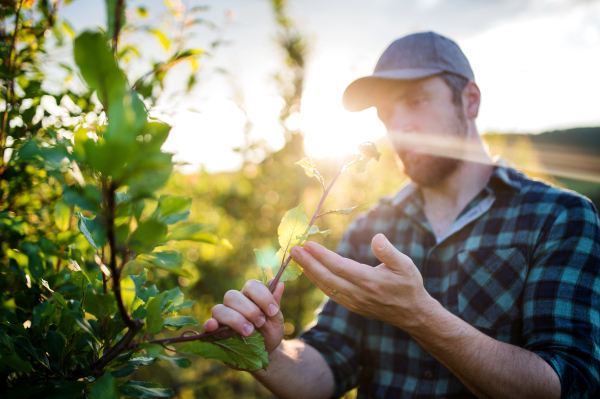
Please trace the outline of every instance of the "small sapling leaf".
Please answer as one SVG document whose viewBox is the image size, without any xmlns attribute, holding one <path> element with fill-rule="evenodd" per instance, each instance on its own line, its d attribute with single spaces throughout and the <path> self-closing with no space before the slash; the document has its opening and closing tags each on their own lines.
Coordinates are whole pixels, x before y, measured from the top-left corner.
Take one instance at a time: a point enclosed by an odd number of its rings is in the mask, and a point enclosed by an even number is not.
<svg viewBox="0 0 600 399">
<path fill-rule="evenodd" d="M 370 206 L 366 203 L 362 203 L 353 207 L 342 209 L 332 210 L 319 215 L 319 217 L 329 214 L 345 215 L 349 215 L 353 212 L 358 212 L 365 211 L 370 209 Z"/>
<path fill-rule="evenodd" d="M 302 203 L 296 207 L 286 212 L 278 228 L 278 233 L 279 243 L 282 248 L 290 248 L 294 246 L 303 244 L 302 237 L 310 227 L 308 217 L 307 219 Z"/>
<path fill-rule="evenodd" d="M 324 186 L 324 179 L 322 175 L 318 171 L 314 162 L 311 158 L 303 158 L 303 159 L 295 163 L 305 168 L 304 169 L 306 174 L 310 177 L 316 177 Z"/>
<path fill-rule="evenodd" d="M 255 249 L 255 253 L 257 257 L 257 262 L 261 268 L 264 282 L 267 278 L 265 271 L 271 269 L 276 275 L 269 285 L 269 290 L 273 292 L 278 282 L 294 278 L 302 274 L 302 268 L 292 260 L 289 251 L 291 247 L 304 244 L 310 235 L 319 234 L 324 235 L 329 234 L 330 230 L 321 231 L 313 224 L 318 218 L 331 213 L 346 215 L 356 210 L 368 209 L 368 205 L 360 204 L 351 208 L 335 210 L 319 214 L 321 208 L 333 185 L 341 174 L 347 170 L 352 173 L 359 173 L 364 171 L 368 162 L 372 158 L 379 160 L 381 155 L 373 142 L 366 142 L 354 149 L 326 189 L 323 177 L 317 170 L 313 160 L 305 158 L 296 163 L 303 167 L 307 175 L 311 177 L 316 176 L 323 184 L 324 192 L 317 208 L 311 220 L 306 217 L 302 204 L 288 211 L 284 216 L 278 229 L 278 240 L 281 248 L 277 253 L 273 262 L 259 251 Z"/>
<path fill-rule="evenodd" d="M 371 142 L 365 142 L 357 147 L 359 151 L 366 155 L 366 156 L 370 158 L 374 158 L 378 162 L 382 154 L 377 150 L 375 143 Z"/>
</svg>

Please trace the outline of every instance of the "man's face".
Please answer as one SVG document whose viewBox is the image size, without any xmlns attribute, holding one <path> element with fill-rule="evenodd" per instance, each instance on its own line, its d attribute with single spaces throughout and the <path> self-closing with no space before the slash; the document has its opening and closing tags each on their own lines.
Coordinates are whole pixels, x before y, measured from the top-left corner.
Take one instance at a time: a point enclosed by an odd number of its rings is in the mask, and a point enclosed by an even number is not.
<svg viewBox="0 0 600 399">
<path fill-rule="evenodd" d="M 416 81 L 394 82 L 383 90 L 376 105 L 379 119 L 385 124 L 390 138 L 404 166 L 405 173 L 416 183 L 425 187 L 435 186 L 443 181 L 456 170 L 462 161 L 456 158 L 456 150 L 463 147 L 465 138 L 468 134 L 468 126 L 463 108 L 452 102 L 452 91 L 441 77 L 435 76 Z M 454 158 L 440 156 L 440 143 L 449 143 L 453 150 Z"/>
</svg>

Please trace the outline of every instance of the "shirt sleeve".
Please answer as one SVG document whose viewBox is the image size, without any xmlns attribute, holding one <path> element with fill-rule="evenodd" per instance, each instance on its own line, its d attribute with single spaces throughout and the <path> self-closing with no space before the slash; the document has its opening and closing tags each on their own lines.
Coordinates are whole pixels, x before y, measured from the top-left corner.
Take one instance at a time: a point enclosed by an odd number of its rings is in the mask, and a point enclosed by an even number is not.
<svg viewBox="0 0 600 399">
<path fill-rule="evenodd" d="M 298 339 L 315 348 L 323 357 L 332 370 L 335 381 L 335 387 L 334 398 L 339 398 L 359 384 L 361 372 L 360 361 L 360 350 L 363 333 L 362 327 L 365 322 L 365 317 L 352 312 L 328 298 L 327 298 L 318 314 L 316 322 L 312 327 L 300 335 Z M 349 238 L 352 228 L 349 228 L 340 243 L 336 252 L 344 257 L 357 258 L 349 242 Z"/>
<path fill-rule="evenodd" d="M 600 391 L 600 316 L 600 254 L 598 214 L 593 204 L 584 198 L 570 194 L 568 200 L 563 201 L 564 208 L 554 217 L 549 217 L 543 227 L 541 236 L 532 255 L 522 303 L 524 347 L 542 357 L 556 372 L 561 382 L 561 398 L 584 398 L 599 397 Z"/>
</svg>

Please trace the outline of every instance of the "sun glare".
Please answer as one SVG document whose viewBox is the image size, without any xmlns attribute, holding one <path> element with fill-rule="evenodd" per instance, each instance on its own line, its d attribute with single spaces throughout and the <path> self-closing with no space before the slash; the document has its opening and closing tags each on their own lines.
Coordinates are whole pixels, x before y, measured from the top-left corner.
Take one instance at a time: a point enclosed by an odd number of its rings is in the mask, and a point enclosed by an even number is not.
<svg viewBox="0 0 600 399">
<path fill-rule="evenodd" d="M 301 127 L 305 134 L 305 145 L 308 156 L 319 158 L 343 156 L 359 144 L 366 141 L 375 141 L 385 134 L 385 127 L 377 118 L 375 109 L 371 108 L 358 113 L 352 113 L 345 110 L 342 105 L 341 100 L 344 89 L 353 79 L 351 71 L 342 72 L 332 69 L 332 65 L 339 68 L 339 63 L 335 63 L 326 56 L 315 59 L 303 98 Z"/>
</svg>

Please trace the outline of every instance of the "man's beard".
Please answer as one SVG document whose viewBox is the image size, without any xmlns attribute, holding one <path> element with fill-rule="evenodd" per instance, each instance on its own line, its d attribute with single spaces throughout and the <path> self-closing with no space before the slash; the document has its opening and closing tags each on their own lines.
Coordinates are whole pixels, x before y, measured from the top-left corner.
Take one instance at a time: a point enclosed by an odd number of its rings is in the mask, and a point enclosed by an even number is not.
<svg viewBox="0 0 600 399">
<path fill-rule="evenodd" d="M 414 182 L 420 186 L 425 187 L 435 187 L 456 171 L 463 161 L 460 159 L 444 157 L 440 156 L 414 152 L 409 155 L 407 150 L 398 150 L 398 155 L 404 166 L 404 173 Z M 468 127 L 465 116 L 462 114 L 461 109 L 457 106 L 455 128 L 452 136 L 461 139 L 467 137 L 468 133 Z"/>
</svg>

